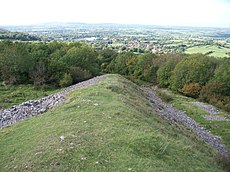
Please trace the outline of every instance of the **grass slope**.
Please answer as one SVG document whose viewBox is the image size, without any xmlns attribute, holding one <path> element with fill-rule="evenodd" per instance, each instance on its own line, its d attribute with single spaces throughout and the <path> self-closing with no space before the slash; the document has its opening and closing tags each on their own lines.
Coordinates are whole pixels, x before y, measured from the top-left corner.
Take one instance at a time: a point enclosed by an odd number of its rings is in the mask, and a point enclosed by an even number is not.
<svg viewBox="0 0 230 172">
<path fill-rule="evenodd" d="M 170 102 L 169 103 L 176 108 L 186 112 L 187 116 L 188 115 L 202 126 L 213 133 L 213 134 L 221 137 L 224 144 L 230 148 L 230 116 L 229 114 L 223 111 L 220 111 L 220 113 L 216 115 L 218 116 L 222 116 L 229 120 L 229 121 L 210 121 L 204 118 L 203 115 L 210 115 L 209 113 L 196 105 L 192 104 L 192 102 L 196 102 L 198 100 L 178 94 L 170 92 L 163 93 L 163 97 L 165 93 L 170 100 Z M 162 93 L 158 95 L 162 95 Z"/>
<path fill-rule="evenodd" d="M 167 171 L 222 171 L 213 158 L 214 154 L 210 148 L 190 133 L 184 133 L 169 124 L 164 120 L 150 110 L 149 103 L 138 89 L 136 85 L 120 76 L 116 75 L 108 75 L 106 80 L 100 82 L 99 84 L 76 91 L 70 94 L 65 105 L 56 108 L 40 116 L 26 120 L 9 127 L 0 130 L 0 171 L 76 171 L 93 172 L 97 171 L 101 172 L 106 171 Z M 62 134 L 66 139 L 61 142 L 59 138 Z"/>
</svg>

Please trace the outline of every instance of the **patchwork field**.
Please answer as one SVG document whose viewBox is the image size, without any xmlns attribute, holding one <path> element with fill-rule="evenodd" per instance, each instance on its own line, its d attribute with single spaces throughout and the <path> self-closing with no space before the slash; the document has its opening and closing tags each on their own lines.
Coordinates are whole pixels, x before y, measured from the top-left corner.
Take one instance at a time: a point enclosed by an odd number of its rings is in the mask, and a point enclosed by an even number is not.
<svg viewBox="0 0 230 172">
<path fill-rule="evenodd" d="M 196 53 L 209 54 L 209 56 L 220 57 L 230 57 L 230 55 L 225 53 L 229 53 L 230 52 L 230 48 L 226 48 L 214 46 L 206 45 L 208 46 L 197 46 L 190 48 L 189 47 L 186 51 L 186 53 L 191 54 Z"/>
</svg>

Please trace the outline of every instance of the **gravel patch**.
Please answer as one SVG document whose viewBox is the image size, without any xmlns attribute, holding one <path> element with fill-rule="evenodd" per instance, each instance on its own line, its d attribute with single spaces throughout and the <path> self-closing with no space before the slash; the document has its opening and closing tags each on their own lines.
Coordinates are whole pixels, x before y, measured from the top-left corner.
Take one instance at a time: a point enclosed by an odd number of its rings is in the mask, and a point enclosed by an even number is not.
<svg viewBox="0 0 230 172">
<path fill-rule="evenodd" d="M 229 121 L 226 117 L 222 116 L 215 116 L 207 115 L 203 115 L 203 116 L 206 120 L 213 121 Z"/>
<path fill-rule="evenodd" d="M 190 102 L 195 105 L 196 105 L 207 112 L 212 115 L 215 115 L 220 113 L 219 110 L 214 107 L 215 106 L 204 104 L 206 103 L 198 102 Z"/>
</svg>

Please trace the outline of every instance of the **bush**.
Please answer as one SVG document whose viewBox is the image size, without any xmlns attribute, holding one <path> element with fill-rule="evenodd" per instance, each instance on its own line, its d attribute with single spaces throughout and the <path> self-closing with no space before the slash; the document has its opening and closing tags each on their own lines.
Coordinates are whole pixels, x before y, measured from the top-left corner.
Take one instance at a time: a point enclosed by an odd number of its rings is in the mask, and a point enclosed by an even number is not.
<svg viewBox="0 0 230 172">
<path fill-rule="evenodd" d="M 73 83 L 77 83 L 88 79 L 92 77 L 92 75 L 88 71 L 83 69 L 80 67 L 71 67 L 70 70 L 70 74 L 73 80 Z"/>
<path fill-rule="evenodd" d="M 218 81 L 215 81 L 215 80 L 208 83 L 204 86 L 202 88 L 200 92 L 199 100 L 204 101 L 214 105 L 227 111 L 230 112 L 230 97 L 225 95 L 227 89 L 224 84 L 223 84 Z"/>
<path fill-rule="evenodd" d="M 73 80 L 70 74 L 65 73 L 63 77 L 60 81 L 59 84 L 61 87 L 65 87 L 70 86 L 73 82 Z"/>
<path fill-rule="evenodd" d="M 162 92 L 158 92 L 158 96 L 165 102 L 167 103 L 171 101 L 173 101 L 173 97 L 167 94 Z"/>
<path fill-rule="evenodd" d="M 185 84 L 182 89 L 182 93 L 187 96 L 195 98 L 198 98 L 201 90 L 203 88 L 197 83 L 192 83 L 188 84 Z"/>
</svg>

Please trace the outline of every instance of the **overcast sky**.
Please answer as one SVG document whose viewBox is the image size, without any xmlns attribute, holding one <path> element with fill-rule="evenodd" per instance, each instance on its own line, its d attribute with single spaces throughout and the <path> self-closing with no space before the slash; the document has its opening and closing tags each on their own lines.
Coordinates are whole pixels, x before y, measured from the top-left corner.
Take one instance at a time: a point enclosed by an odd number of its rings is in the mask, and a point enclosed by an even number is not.
<svg viewBox="0 0 230 172">
<path fill-rule="evenodd" d="M 111 23 L 134 24 L 172 25 L 177 26 L 203 26 L 226 27 L 230 27 L 230 0 L 1 0 L 0 5 L 0 25 L 18 25 L 33 24 L 51 22 L 74 22 L 97 23 Z"/>
</svg>

